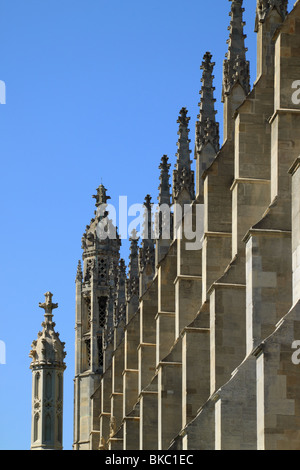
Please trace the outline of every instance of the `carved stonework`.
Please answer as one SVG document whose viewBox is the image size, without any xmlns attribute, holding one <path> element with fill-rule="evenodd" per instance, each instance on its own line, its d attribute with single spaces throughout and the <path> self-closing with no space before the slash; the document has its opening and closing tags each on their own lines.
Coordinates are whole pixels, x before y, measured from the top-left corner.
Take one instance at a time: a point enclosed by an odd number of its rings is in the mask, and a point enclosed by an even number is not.
<svg viewBox="0 0 300 470">
<path fill-rule="evenodd" d="M 31 346 L 32 348 L 29 357 L 33 358 L 30 367 L 33 369 L 37 368 L 41 365 L 52 365 L 64 369 L 65 365 L 64 359 L 66 355 L 64 349 L 65 343 L 61 342 L 59 338 L 59 334 L 54 331 L 55 324 L 52 320 L 53 316 L 52 311 L 58 307 L 58 304 L 52 304 L 52 298 L 53 294 L 50 292 L 45 293 L 45 303 L 39 303 L 39 307 L 45 309 L 45 320 L 42 322 L 43 330 L 38 333 L 38 339 L 33 341 Z"/>
<path fill-rule="evenodd" d="M 102 205 L 106 205 L 108 200 L 112 198 L 111 197 L 107 195 L 107 190 L 102 183 L 97 189 L 97 194 L 92 197 L 96 199 L 96 207 L 98 207 Z"/>
<path fill-rule="evenodd" d="M 213 85 L 213 71 L 215 63 L 211 61 L 212 56 L 208 51 L 204 56 L 202 64 L 200 68 L 203 70 L 202 79 L 201 78 L 202 85 L 200 93 L 201 99 L 199 104 L 200 110 L 196 124 L 195 158 L 197 158 L 202 150 L 207 144 L 211 144 L 217 154 L 219 147 L 219 125 L 215 119 L 216 112 L 215 107 L 215 101 L 214 94 L 215 88 Z"/>
<path fill-rule="evenodd" d="M 288 4 L 288 0 L 257 0 L 256 17 L 255 26 L 255 30 L 257 33 L 259 23 L 263 23 L 266 19 L 270 12 L 274 9 L 278 12 L 282 19 L 283 22 L 286 17 L 288 12 L 287 10 Z"/>
<path fill-rule="evenodd" d="M 243 20 L 243 14 L 244 10 L 243 6 L 243 0 L 231 0 L 232 2 L 230 15 L 231 19 L 229 29 L 228 51 L 223 66 L 223 80 L 222 101 L 224 102 L 226 96 L 228 96 L 235 84 L 239 83 L 247 96 L 250 90 L 250 76 L 249 63 L 246 59 L 246 53 L 247 49 L 245 46 L 245 40 L 246 36 L 244 33 L 245 22 Z"/>
<path fill-rule="evenodd" d="M 186 190 L 190 197 L 191 202 L 195 198 L 194 183 L 194 173 L 191 169 L 191 163 L 190 157 L 191 151 L 189 147 L 190 142 L 189 135 L 189 130 L 188 126 L 190 119 L 187 115 L 187 108 L 182 108 L 177 122 L 179 123 L 179 129 L 178 133 L 179 137 L 177 144 L 178 150 L 176 156 L 177 156 L 177 160 L 173 174 L 173 198 L 176 202 L 183 190 Z"/>
<path fill-rule="evenodd" d="M 32 349 L 29 355 L 32 360 L 30 366 L 33 372 L 32 407 L 32 430 L 31 449 L 39 450 L 43 449 L 50 450 L 62 450 L 62 437 L 63 393 L 63 375 L 66 365 L 64 360 L 66 355 L 65 348 L 65 343 L 60 340 L 59 335 L 54 329 L 55 325 L 53 321 L 53 310 L 57 308 L 58 304 L 52 302 L 53 293 L 46 291 L 44 303 L 39 303 L 39 307 L 44 309 L 44 320 L 42 323 L 43 330 L 38 333 L 38 339 L 32 342 Z M 58 421 L 54 427 L 54 416 Z"/>
<path fill-rule="evenodd" d="M 81 262 L 79 259 L 78 263 L 76 277 L 76 282 L 77 282 L 81 283 L 83 279 L 83 275 L 82 270 Z"/>
</svg>

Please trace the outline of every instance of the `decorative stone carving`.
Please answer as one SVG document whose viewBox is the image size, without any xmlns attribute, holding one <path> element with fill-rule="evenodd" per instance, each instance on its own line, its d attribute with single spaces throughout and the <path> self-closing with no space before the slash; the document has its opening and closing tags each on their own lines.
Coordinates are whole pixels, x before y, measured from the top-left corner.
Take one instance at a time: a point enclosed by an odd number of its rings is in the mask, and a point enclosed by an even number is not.
<svg viewBox="0 0 300 470">
<path fill-rule="evenodd" d="M 31 349 L 29 356 L 32 360 L 30 367 L 33 372 L 32 411 L 32 433 L 31 448 L 38 450 L 44 449 L 55 450 L 62 450 L 62 425 L 63 403 L 63 373 L 66 367 L 65 360 L 65 343 L 59 339 L 59 334 L 54 330 L 55 324 L 53 320 L 53 310 L 57 308 L 58 304 L 52 302 L 53 294 L 49 291 L 45 293 L 45 301 L 39 304 L 40 308 L 44 309 L 44 320 L 42 323 L 43 330 L 38 333 L 38 339 L 32 342 Z"/>
<path fill-rule="evenodd" d="M 32 359 L 30 368 L 35 369 L 44 364 L 50 365 L 64 369 L 65 365 L 64 359 L 67 353 L 64 351 L 65 343 L 61 342 L 59 338 L 59 334 L 54 331 L 55 324 L 52 320 L 53 316 L 52 311 L 58 307 L 58 304 L 51 303 L 53 295 L 50 291 L 45 294 L 45 303 L 39 303 L 39 307 L 45 309 L 45 319 L 42 323 L 43 331 L 38 333 L 38 340 L 34 340 L 31 346 L 32 348 L 29 355 Z"/>
<path fill-rule="evenodd" d="M 216 153 L 219 151 L 219 125 L 215 119 L 216 112 L 215 107 L 215 101 L 214 94 L 215 88 L 213 85 L 213 71 L 215 63 L 211 61 L 212 55 L 208 52 L 206 52 L 203 58 L 203 62 L 200 68 L 203 72 L 201 81 L 202 85 L 200 93 L 201 99 L 199 104 L 200 110 L 196 124 L 195 158 L 197 158 L 202 149 L 209 143 L 212 145 Z"/>
<path fill-rule="evenodd" d="M 255 30 L 257 33 L 259 23 L 263 23 L 266 19 L 270 12 L 275 8 L 281 17 L 283 22 L 287 15 L 288 0 L 257 0 L 256 17 L 255 26 Z"/>
<path fill-rule="evenodd" d="M 247 49 L 245 46 L 245 38 L 247 37 L 244 33 L 245 22 L 243 20 L 243 15 L 244 9 L 242 6 L 244 0 L 231 0 L 232 2 L 230 15 L 231 19 L 229 29 L 228 51 L 223 66 L 223 82 L 222 101 L 224 102 L 226 96 L 230 94 L 232 89 L 236 83 L 239 83 L 247 96 L 250 90 L 250 76 L 249 63 L 246 59 L 246 53 Z"/>
<path fill-rule="evenodd" d="M 191 201 L 195 198 L 194 183 L 194 173 L 191 169 L 191 163 L 190 157 L 191 151 L 189 147 L 190 142 L 189 135 L 189 130 L 188 126 L 190 119 L 187 115 L 187 109 L 182 107 L 179 117 L 177 121 L 179 124 L 179 129 L 178 133 L 179 137 L 177 144 L 178 150 L 176 154 L 177 158 L 177 162 L 173 174 L 173 199 L 176 201 L 179 197 L 180 193 L 185 189 L 188 193 L 190 197 Z"/>
</svg>

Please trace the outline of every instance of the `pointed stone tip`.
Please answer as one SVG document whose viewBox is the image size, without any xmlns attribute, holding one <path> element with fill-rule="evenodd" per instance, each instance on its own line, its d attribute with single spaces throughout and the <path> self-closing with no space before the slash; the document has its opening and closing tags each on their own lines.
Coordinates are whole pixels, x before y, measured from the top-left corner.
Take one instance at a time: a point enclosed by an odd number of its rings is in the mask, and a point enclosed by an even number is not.
<svg viewBox="0 0 300 470">
<path fill-rule="evenodd" d="M 190 120 L 190 117 L 187 116 L 188 111 L 187 108 L 183 107 L 182 107 L 180 111 L 179 116 L 177 122 L 178 123 L 187 126 Z"/>
<path fill-rule="evenodd" d="M 187 108 L 186 107 L 182 107 L 180 111 L 180 115 L 186 116 L 188 111 L 187 112 Z"/>
<path fill-rule="evenodd" d="M 48 291 L 43 295 L 45 296 L 45 300 L 43 303 L 39 302 L 39 308 L 41 308 L 45 310 L 45 316 L 50 315 L 52 315 L 52 310 L 58 308 L 58 303 L 52 303 L 53 294 L 49 291 Z"/>
<path fill-rule="evenodd" d="M 225 101 L 225 97 L 229 95 L 235 84 L 239 82 L 246 95 L 250 92 L 250 76 L 249 63 L 246 59 L 247 48 L 245 46 L 245 40 L 246 36 L 243 29 L 245 24 L 243 17 L 244 8 L 242 8 L 243 0 L 229 0 L 232 1 L 230 16 L 231 16 L 229 40 L 227 41 L 228 45 L 228 51 L 225 56 L 226 56 L 223 65 L 222 103 Z"/>
<path fill-rule="evenodd" d="M 212 58 L 212 56 L 211 52 L 208 51 L 204 54 L 203 59 L 205 62 L 210 62 Z"/>
<path fill-rule="evenodd" d="M 129 240 L 132 241 L 136 242 L 140 239 L 139 238 L 137 234 L 137 230 L 135 229 L 133 229 L 131 233 L 130 238 Z"/>
<path fill-rule="evenodd" d="M 107 195 L 107 188 L 101 183 L 99 187 L 97 189 L 97 194 L 92 196 L 95 200 L 96 198 L 96 207 L 100 206 L 102 204 L 106 204 L 109 199 L 110 201 L 111 197 Z"/>
<path fill-rule="evenodd" d="M 163 155 L 161 159 L 161 162 L 159 166 L 159 169 L 164 170 L 168 170 L 171 166 L 172 165 L 168 163 L 169 159 L 167 155 Z"/>
<path fill-rule="evenodd" d="M 151 195 L 147 194 L 145 198 L 144 205 L 147 209 L 150 209 L 152 204 L 151 202 L 152 198 Z"/>
<path fill-rule="evenodd" d="M 82 269 L 81 260 L 78 260 L 77 270 L 76 277 L 76 281 L 82 281 L 83 277 L 82 273 Z"/>
</svg>

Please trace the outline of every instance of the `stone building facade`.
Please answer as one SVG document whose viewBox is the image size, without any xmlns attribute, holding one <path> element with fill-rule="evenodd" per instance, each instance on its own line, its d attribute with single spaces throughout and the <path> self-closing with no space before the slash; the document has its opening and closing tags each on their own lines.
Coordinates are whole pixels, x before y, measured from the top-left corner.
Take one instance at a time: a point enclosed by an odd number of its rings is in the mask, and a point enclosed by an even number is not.
<svg viewBox="0 0 300 470">
<path fill-rule="evenodd" d="M 196 161 L 196 173 L 192 172 L 188 111 L 182 107 L 178 120 L 178 150 L 172 186 L 170 182 L 170 166 L 167 156 L 162 157 L 158 205 L 174 206 L 169 239 L 161 235 L 167 223 L 163 216 L 158 218 L 158 235 L 155 239 L 150 235 L 152 226 L 152 198 L 146 195 L 144 233 L 140 240 L 132 233 L 128 273 L 124 261 L 120 259 L 120 241 L 105 209 L 109 198 L 103 185 L 97 189 L 95 216 L 87 227 L 82 240 L 83 268 L 79 262 L 76 280 L 76 353 L 74 427 L 74 449 L 133 450 L 159 449 L 210 450 L 300 449 L 300 368 L 297 354 L 300 338 L 300 16 L 300 1 L 296 2 L 288 15 L 287 0 L 257 0 L 256 12 L 257 54 L 257 77 L 251 90 L 245 41 L 242 0 L 231 0 L 228 52 L 223 67 L 223 144 L 219 143 L 219 125 L 216 120 L 212 55 L 208 52 L 203 57 L 200 109 L 196 124 L 194 156 Z M 202 237 L 196 250 L 186 233 L 191 220 Z M 101 237 L 101 226 L 114 233 L 116 237 Z M 182 217 L 178 216 L 185 205 L 190 208 Z"/>
</svg>

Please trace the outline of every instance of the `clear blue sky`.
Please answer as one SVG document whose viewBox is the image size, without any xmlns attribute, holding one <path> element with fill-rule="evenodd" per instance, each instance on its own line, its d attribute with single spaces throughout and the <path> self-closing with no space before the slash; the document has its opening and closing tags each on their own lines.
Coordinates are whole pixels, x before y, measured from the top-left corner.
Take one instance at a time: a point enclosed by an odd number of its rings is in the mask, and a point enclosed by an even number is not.
<svg viewBox="0 0 300 470">
<path fill-rule="evenodd" d="M 143 202 L 145 195 L 151 193 L 156 203 L 160 160 L 163 154 L 168 154 L 174 169 L 177 137 L 177 119 L 180 108 L 184 106 L 189 110 L 192 148 L 194 144 L 194 129 L 198 108 L 201 73 L 200 67 L 204 53 L 210 51 L 216 64 L 215 79 L 218 119 L 222 124 L 221 86 L 223 61 L 227 47 L 230 4 L 227 0 L 204 1 L 200 0 L 26 0 L 0 0 L 0 79 L 5 81 L 7 89 L 7 104 L 0 106 L 0 202 L 1 206 L 0 339 L 6 343 L 6 365 L 0 365 L 0 449 L 29 449 L 31 420 L 31 377 L 29 353 L 32 343 L 41 327 L 44 312 L 37 306 L 46 291 L 51 290 L 60 307 L 55 312 L 56 329 L 66 343 L 67 367 L 65 374 L 64 447 L 71 450 L 73 435 L 73 388 L 74 366 L 75 280 L 77 262 L 81 257 L 81 237 L 94 212 L 94 201 L 91 197 L 101 182 L 107 187 L 113 203 L 117 204 L 119 195 L 127 195 L 129 203 Z M 252 82 L 256 72 L 256 41 L 254 26 L 256 0 L 244 0 L 247 40 Z M 127 257 L 126 242 L 121 254 Z"/>
</svg>

